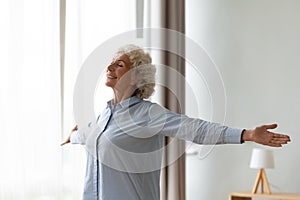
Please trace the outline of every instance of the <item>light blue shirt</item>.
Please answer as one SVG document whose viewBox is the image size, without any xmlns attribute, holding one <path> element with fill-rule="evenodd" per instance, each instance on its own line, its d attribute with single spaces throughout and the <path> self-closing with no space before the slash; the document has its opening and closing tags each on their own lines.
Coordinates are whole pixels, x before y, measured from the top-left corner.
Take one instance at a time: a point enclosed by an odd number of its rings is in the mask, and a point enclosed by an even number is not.
<svg viewBox="0 0 300 200">
<path fill-rule="evenodd" d="M 96 121 L 91 123 L 75 132 L 71 136 L 71 143 L 85 145 L 87 153 L 87 164 L 83 198 L 85 200 L 160 200 L 160 191 L 159 182 L 162 157 L 163 143 L 163 137 L 166 136 L 194 142 L 200 144 L 210 144 L 241 143 L 241 137 L 242 129 L 237 129 L 224 126 L 216 123 L 212 123 L 199 119 L 190 118 L 186 116 L 172 112 L 155 103 L 143 100 L 137 97 L 131 97 L 112 107 L 112 101 L 108 102 L 107 106 L 99 116 Z"/>
</svg>

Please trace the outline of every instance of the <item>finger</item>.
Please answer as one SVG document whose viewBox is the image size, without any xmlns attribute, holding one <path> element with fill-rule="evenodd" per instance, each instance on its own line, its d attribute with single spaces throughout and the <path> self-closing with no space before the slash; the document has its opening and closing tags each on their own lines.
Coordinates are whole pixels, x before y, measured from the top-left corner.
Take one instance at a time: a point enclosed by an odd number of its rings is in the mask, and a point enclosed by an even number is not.
<svg viewBox="0 0 300 200">
<path fill-rule="evenodd" d="M 277 134 L 272 137 L 274 138 L 283 139 L 284 140 L 291 141 L 290 137 L 286 135 L 277 135 Z"/>
<path fill-rule="evenodd" d="M 282 145 L 281 144 L 277 144 L 272 143 L 268 144 L 268 146 L 275 147 L 282 147 Z"/>
<path fill-rule="evenodd" d="M 275 133 L 273 133 L 273 137 L 280 138 L 289 138 L 289 136 L 287 135 Z"/>
<path fill-rule="evenodd" d="M 283 140 L 273 139 L 269 142 L 275 144 L 287 144 L 288 141 L 287 140 Z"/>
<path fill-rule="evenodd" d="M 263 125 L 264 128 L 269 129 L 274 129 L 279 125 L 275 124 L 270 124 L 268 125 Z"/>
<path fill-rule="evenodd" d="M 284 141 L 290 141 L 290 139 L 289 138 L 279 137 L 273 137 L 273 140 Z"/>
<path fill-rule="evenodd" d="M 269 141 L 267 145 L 269 146 L 276 147 L 282 147 L 283 144 L 286 144 L 279 141 L 273 140 L 273 139 Z"/>
<path fill-rule="evenodd" d="M 272 138 L 281 139 L 282 140 L 291 141 L 290 137 L 287 135 L 281 134 L 277 134 L 275 133 L 269 132 L 272 133 Z"/>
<path fill-rule="evenodd" d="M 272 137 L 270 141 L 269 142 L 269 143 L 274 144 L 282 144 L 280 145 L 286 144 L 290 141 L 289 138 L 279 137 L 275 138 L 277 137 Z"/>
<path fill-rule="evenodd" d="M 272 141 L 272 143 L 277 144 L 287 144 L 289 142 L 287 141 L 277 141 L 279 140 L 275 141 L 276 140 Z"/>
</svg>

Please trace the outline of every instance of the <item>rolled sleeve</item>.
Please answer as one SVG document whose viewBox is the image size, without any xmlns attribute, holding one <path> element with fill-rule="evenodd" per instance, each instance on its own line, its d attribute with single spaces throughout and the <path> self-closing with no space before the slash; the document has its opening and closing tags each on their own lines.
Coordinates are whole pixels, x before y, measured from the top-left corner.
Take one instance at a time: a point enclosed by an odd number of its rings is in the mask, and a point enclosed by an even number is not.
<svg viewBox="0 0 300 200">
<path fill-rule="evenodd" d="M 80 128 L 75 132 L 72 133 L 70 139 L 71 144 L 83 144 L 83 146 L 86 142 L 86 138 L 87 140 L 88 135 L 91 130 L 92 127 L 95 123 L 90 122 L 86 127 Z"/>
<path fill-rule="evenodd" d="M 71 134 L 70 140 L 71 144 L 82 144 L 82 139 L 80 137 L 80 133 L 79 135 L 78 131 L 74 132 Z"/>
</svg>

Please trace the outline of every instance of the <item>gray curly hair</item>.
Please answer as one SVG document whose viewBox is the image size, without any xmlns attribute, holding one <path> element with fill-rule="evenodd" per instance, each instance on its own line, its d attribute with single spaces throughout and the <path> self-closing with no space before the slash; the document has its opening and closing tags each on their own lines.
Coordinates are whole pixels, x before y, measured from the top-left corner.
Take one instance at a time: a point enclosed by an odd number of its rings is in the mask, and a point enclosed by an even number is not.
<svg viewBox="0 0 300 200">
<path fill-rule="evenodd" d="M 131 68 L 133 73 L 132 73 L 136 81 L 136 86 L 137 88 L 134 93 L 137 97 L 144 99 L 148 98 L 153 94 L 155 85 L 155 76 L 156 70 L 155 65 L 152 64 L 152 59 L 150 55 L 144 51 L 141 47 L 134 45 L 130 44 L 122 47 L 117 51 L 116 56 L 123 54 L 125 54 L 129 57 L 130 61 L 132 64 Z"/>
</svg>

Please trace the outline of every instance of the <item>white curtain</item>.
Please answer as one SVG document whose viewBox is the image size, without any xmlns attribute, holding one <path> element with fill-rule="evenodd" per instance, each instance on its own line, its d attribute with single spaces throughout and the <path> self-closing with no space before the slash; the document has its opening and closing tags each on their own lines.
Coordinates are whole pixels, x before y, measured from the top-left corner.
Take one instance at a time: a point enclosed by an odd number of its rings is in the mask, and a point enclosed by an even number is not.
<svg viewBox="0 0 300 200">
<path fill-rule="evenodd" d="M 108 1 L 90 0 L 78 0 L 76 1 L 67 1 L 66 6 L 65 58 L 64 79 L 64 136 L 66 137 L 75 124 L 73 116 L 73 94 L 77 76 L 83 63 L 92 52 L 102 43 L 108 39 L 117 35 L 135 28 L 135 0 L 112 0 Z M 86 157 L 84 147 L 80 145 L 68 145 L 63 148 L 63 172 L 64 188 L 68 193 L 70 199 L 81 199 L 83 188 L 85 172 Z M 112 91 L 104 85 L 104 77 L 99 77 L 98 86 L 94 95 L 94 107 L 96 115 L 106 106 L 106 102 L 112 98 Z M 114 55 L 107 59 L 110 62 Z M 99 70 L 103 67 L 100 65 Z"/>
<path fill-rule="evenodd" d="M 0 199 L 8 200 L 13 199 L 58 199 L 61 191 L 61 150 L 59 146 L 61 138 L 60 123 L 60 112 L 59 108 L 60 102 L 59 94 L 60 90 L 59 79 L 59 37 L 58 32 L 59 28 L 58 1 L 22 0 L 2 0 L 0 3 L 0 23 L 1 27 L 0 36 L 1 43 L 0 48 L 1 57 L 0 62 L 0 132 L 1 136 L 0 155 L 1 162 L 0 167 Z"/>
<path fill-rule="evenodd" d="M 70 145 L 60 148 L 60 143 L 69 133 L 74 124 L 72 107 L 73 101 L 73 89 L 77 74 L 83 61 L 99 44 L 114 35 L 135 28 L 135 1 L 112 0 L 108 1 L 91 0 L 67 1 L 65 57 L 64 82 L 64 94 L 63 111 L 61 105 L 60 51 L 59 40 L 59 0 L 1 0 L 0 5 L 0 23 L 1 27 L 0 36 L 0 51 L 1 55 L 0 64 L 0 134 L 1 138 L 0 153 L 0 199 L 11 200 L 19 199 L 32 200 L 56 200 L 81 199 L 85 169 L 85 156 L 84 149 L 80 146 Z M 95 109 L 101 109 L 101 105 L 109 98 L 108 89 L 105 93 L 99 86 L 100 93 L 96 90 L 95 97 Z M 63 134 L 60 127 L 64 127 Z M 62 110 L 64 114 L 61 120 Z"/>
</svg>

